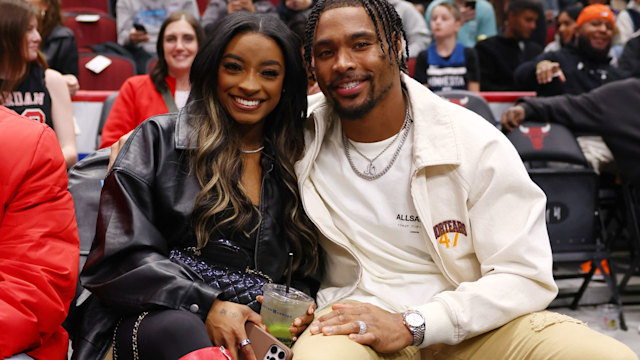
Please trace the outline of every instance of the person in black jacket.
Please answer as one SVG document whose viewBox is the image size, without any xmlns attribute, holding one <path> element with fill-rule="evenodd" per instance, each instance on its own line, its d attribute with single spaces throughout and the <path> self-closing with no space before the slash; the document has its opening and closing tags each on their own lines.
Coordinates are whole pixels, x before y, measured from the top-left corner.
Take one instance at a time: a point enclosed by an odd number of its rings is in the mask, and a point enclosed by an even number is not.
<svg viewBox="0 0 640 360">
<path fill-rule="evenodd" d="M 540 55 L 534 60 L 521 64 L 514 73 L 516 84 L 523 89 L 532 89 L 537 91 L 539 96 L 550 96 L 564 94 L 580 94 L 591 90 L 605 83 L 623 78 L 622 74 L 610 63 L 609 52 L 615 25 L 613 12 L 605 5 L 597 4 L 585 7 L 578 17 L 577 24 L 578 28 L 573 44 L 568 44 L 558 51 L 546 52 Z"/>
<path fill-rule="evenodd" d="M 530 40 L 531 35 L 535 28 L 539 12 L 542 12 L 540 4 L 532 0 L 515 0 L 510 2 L 505 23 L 504 33 L 489 38 L 476 44 L 475 48 L 480 66 L 480 79 L 481 91 L 507 91 L 524 90 L 515 86 L 513 75 L 514 70 L 522 63 L 532 59 L 542 52 L 542 46 Z"/>
<path fill-rule="evenodd" d="M 593 133 L 601 136 L 611 151 L 617 163 L 618 171 L 623 179 L 634 183 L 640 187 L 640 125 L 637 114 L 638 103 L 640 103 L 640 78 L 629 78 L 604 85 L 587 93 L 579 95 L 565 95 L 543 98 L 521 98 L 516 105 L 508 109 L 502 114 L 501 123 L 504 129 L 510 130 L 527 120 L 533 120 L 547 122 L 557 122 L 565 125 L 574 131 Z"/>
<path fill-rule="evenodd" d="M 74 359 L 102 359 L 113 342 L 114 359 L 195 359 L 201 351 L 210 351 L 212 344 L 226 347 L 237 360 L 239 351 L 249 360 L 256 360 L 244 328 L 246 320 L 263 325 L 256 306 L 255 298 L 228 298 L 222 287 L 203 280 L 216 274 L 223 279 L 218 284 L 234 281 L 230 272 L 257 274 L 280 284 L 291 273 L 295 288 L 311 290 L 313 284 L 310 279 L 318 264 L 317 234 L 302 208 L 293 166 L 304 150 L 303 127 L 306 111 L 306 76 L 301 57 L 299 39 L 276 17 L 238 12 L 221 19 L 218 30 L 200 50 L 191 68 L 191 93 L 188 103 L 180 112 L 152 117 L 137 127 L 119 153 L 105 181 L 101 197 L 95 240 L 81 276 L 82 284 L 94 294 L 89 304 L 101 303 L 87 311 L 78 334 L 79 348 L 74 349 Z M 214 273 L 198 272 L 200 267 L 178 262 L 186 253 L 215 268 Z M 313 318 L 313 305 L 289 329 L 296 336 Z M 289 251 L 294 254 L 292 271 L 287 267 Z"/>
</svg>

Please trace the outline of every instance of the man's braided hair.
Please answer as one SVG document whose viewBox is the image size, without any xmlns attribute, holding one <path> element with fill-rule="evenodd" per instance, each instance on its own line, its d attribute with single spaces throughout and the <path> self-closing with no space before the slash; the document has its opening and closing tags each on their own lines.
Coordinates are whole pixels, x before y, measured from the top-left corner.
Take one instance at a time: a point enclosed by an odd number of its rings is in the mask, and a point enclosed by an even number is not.
<svg viewBox="0 0 640 360">
<path fill-rule="evenodd" d="M 377 38 L 383 53 L 385 53 L 385 43 L 389 44 L 388 58 L 392 61 L 399 65 L 400 70 L 405 71 L 407 68 L 406 61 L 409 57 L 408 47 L 405 45 L 404 52 L 399 55 L 397 36 L 401 35 L 406 45 L 407 41 L 402 21 L 395 9 L 387 0 L 318 0 L 312 9 L 307 22 L 305 30 L 304 49 L 304 58 L 309 72 L 313 74 L 312 61 L 312 45 L 316 30 L 319 18 L 324 11 L 336 8 L 349 7 L 363 7 L 371 19 L 374 25 Z M 382 41 L 381 34 L 381 29 L 384 34 L 386 41 Z"/>
</svg>

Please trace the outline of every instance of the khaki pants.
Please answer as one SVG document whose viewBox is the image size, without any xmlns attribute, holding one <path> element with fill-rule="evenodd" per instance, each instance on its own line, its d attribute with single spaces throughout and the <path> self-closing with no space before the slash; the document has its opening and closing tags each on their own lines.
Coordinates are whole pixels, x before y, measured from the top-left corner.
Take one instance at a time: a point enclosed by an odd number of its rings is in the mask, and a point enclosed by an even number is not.
<svg viewBox="0 0 640 360">
<path fill-rule="evenodd" d="M 497 329 L 464 341 L 455 345 L 436 344 L 420 350 L 415 347 L 408 347 L 396 353 L 390 354 L 379 354 L 369 347 L 359 344 L 342 335 L 334 336 L 310 335 L 308 329 L 302 334 L 294 346 L 294 360 L 342 359 L 347 360 L 394 360 L 443 359 L 458 360 L 462 359 L 537 360 L 570 360 L 603 359 L 630 360 L 639 358 L 626 345 L 606 335 L 596 332 L 580 321 L 565 315 L 547 311 L 542 311 L 519 317 Z M 330 306 L 319 311 L 316 316 L 330 312 Z"/>
</svg>

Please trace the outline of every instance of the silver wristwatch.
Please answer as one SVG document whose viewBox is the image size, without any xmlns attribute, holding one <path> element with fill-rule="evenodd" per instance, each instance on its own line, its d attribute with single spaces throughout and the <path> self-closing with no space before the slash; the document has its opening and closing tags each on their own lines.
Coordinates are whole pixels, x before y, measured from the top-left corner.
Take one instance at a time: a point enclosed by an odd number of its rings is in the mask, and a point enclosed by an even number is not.
<svg viewBox="0 0 640 360">
<path fill-rule="evenodd" d="M 421 313 L 414 310 L 410 310 L 403 313 L 403 323 L 409 330 L 413 336 L 413 341 L 412 345 L 416 346 L 420 345 L 423 341 L 425 332 L 425 320 Z"/>
</svg>

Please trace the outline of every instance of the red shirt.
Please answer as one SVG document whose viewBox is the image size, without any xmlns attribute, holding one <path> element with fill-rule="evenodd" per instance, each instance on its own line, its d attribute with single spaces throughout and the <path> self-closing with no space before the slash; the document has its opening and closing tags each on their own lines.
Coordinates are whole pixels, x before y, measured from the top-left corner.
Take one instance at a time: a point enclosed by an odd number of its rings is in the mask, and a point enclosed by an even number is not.
<svg viewBox="0 0 640 360">
<path fill-rule="evenodd" d="M 122 136 L 134 129 L 145 120 L 155 115 L 164 114 L 169 112 L 161 94 L 155 88 L 149 75 L 138 75 L 127 79 L 120 89 L 117 97 L 115 101 L 103 128 L 100 148 L 108 147 L 118 140 Z M 174 97 L 176 85 L 176 80 L 171 77 L 166 77 L 165 80 L 169 87 L 170 92 Z"/>
</svg>

